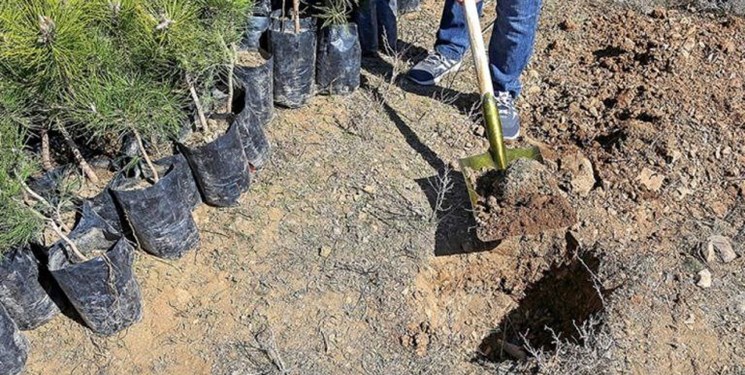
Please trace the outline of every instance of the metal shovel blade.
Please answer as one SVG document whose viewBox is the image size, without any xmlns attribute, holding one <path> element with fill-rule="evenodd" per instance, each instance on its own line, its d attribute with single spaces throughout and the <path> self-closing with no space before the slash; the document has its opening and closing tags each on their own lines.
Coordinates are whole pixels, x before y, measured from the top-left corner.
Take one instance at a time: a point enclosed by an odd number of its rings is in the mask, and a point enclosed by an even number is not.
<svg viewBox="0 0 745 375">
<path fill-rule="evenodd" d="M 489 170 L 499 169 L 491 153 L 487 152 L 458 160 L 463 174 L 471 203 L 472 209 L 476 211 L 479 194 L 476 192 L 476 188 L 468 174 L 473 173 L 483 174 Z M 535 160 L 541 162 L 543 161 L 539 148 L 534 146 L 529 147 L 510 149 L 505 149 L 506 165 L 519 158 L 525 158 Z"/>
</svg>

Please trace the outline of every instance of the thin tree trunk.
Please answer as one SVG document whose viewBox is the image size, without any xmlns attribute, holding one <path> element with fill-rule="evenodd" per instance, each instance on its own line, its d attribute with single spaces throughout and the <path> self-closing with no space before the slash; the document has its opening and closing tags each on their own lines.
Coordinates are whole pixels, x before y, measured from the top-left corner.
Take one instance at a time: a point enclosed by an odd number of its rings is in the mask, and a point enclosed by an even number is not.
<svg viewBox="0 0 745 375">
<path fill-rule="evenodd" d="M 55 223 L 54 221 L 50 219 L 49 224 L 54 232 L 69 246 L 71 250 L 79 259 L 81 261 L 85 260 L 86 258 L 79 250 L 75 243 L 66 236 Z"/>
<path fill-rule="evenodd" d="M 97 176 L 80 152 L 77 146 L 67 130 L 61 123 L 57 122 L 57 125 L 73 155 L 78 165 L 83 172 L 89 180 L 95 184 L 98 184 L 99 180 Z"/>
<path fill-rule="evenodd" d="M 153 179 L 155 183 L 158 183 L 160 178 L 158 173 L 149 156 L 145 148 L 140 135 L 136 129 L 132 128 L 134 135 L 141 153 L 151 171 L 153 175 Z"/>
<path fill-rule="evenodd" d="M 202 129 L 205 129 L 207 126 L 207 121 L 202 107 L 201 102 L 195 88 L 194 83 L 191 77 L 187 74 L 187 82 L 189 86 L 190 93 L 195 104 L 196 108 L 198 114 Z"/>
<path fill-rule="evenodd" d="M 294 16 L 295 28 L 295 32 L 297 35 L 300 31 L 300 0 L 293 0 Z"/>
<path fill-rule="evenodd" d="M 231 60 L 229 68 L 228 77 L 228 88 L 227 109 L 227 113 L 232 113 L 232 106 L 234 95 L 234 73 L 236 62 L 236 48 L 234 44 L 231 44 L 230 48 Z"/>
<path fill-rule="evenodd" d="M 63 222 L 59 208 L 52 205 L 50 202 L 34 191 L 24 182 L 20 180 L 20 182 L 26 193 L 32 197 L 35 200 L 41 203 L 47 207 L 55 212 L 56 216 L 56 220 L 61 228 L 70 233 L 70 228 Z"/>
<path fill-rule="evenodd" d="M 60 228 L 53 219 L 48 218 L 38 211 L 30 207 L 29 206 L 30 211 L 35 215 L 46 222 L 59 238 L 68 245 L 70 249 L 74 254 L 77 257 L 82 261 L 86 259 L 86 258 L 79 250 L 75 243 L 68 237 L 64 234 Z"/>
<path fill-rule="evenodd" d="M 50 171 L 54 168 L 51 162 L 50 149 L 50 144 L 48 130 L 46 127 L 42 127 L 40 131 L 41 145 L 41 160 L 42 168 L 46 171 Z"/>
</svg>

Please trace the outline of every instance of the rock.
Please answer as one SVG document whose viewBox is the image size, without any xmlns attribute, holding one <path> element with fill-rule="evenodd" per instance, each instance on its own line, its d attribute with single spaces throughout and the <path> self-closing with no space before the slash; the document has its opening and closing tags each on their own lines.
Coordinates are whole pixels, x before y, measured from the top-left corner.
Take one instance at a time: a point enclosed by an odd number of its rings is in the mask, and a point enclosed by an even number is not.
<svg viewBox="0 0 745 375">
<path fill-rule="evenodd" d="M 633 101 L 635 97 L 635 91 L 627 89 L 623 90 L 618 94 L 616 98 L 616 102 L 619 108 L 628 108 L 631 104 Z"/>
<path fill-rule="evenodd" d="M 667 14 L 667 12 L 665 8 L 661 7 L 658 7 L 653 10 L 652 10 L 651 14 L 650 14 L 652 18 L 661 19 L 662 19 L 666 18 Z"/>
<path fill-rule="evenodd" d="M 700 287 L 705 289 L 711 287 L 712 283 L 712 276 L 709 270 L 707 269 L 703 269 L 705 270 L 701 270 L 698 274 L 698 280 L 696 285 Z"/>
<path fill-rule="evenodd" d="M 570 182 L 573 192 L 581 196 L 587 196 L 594 186 L 596 181 L 595 180 L 592 164 L 582 153 L 576 152 L 562 157 L 561 162 L 561 170 L 569 173 L 571 180 Z"/>
<path fill-rule="evenodd" d="M 637 177 L 636 179 L 644 186 L 649 190 L 655 192 L 659 191 L 663 184 L 665 178 L 664 175 L 658 174 L 650 169 L 645 167 Z"/>
<path fill-rule="evenodd" d="M 411 336 L 407 335 L 402 335 L 399 339 L 400 343 L 404 348 L 408 348 L 412 346 L 412 340 Z"/>
<path fill-rule="evenodd" d="M 571 32 L 575 30 L 579 27 L 578 26 L 575 22 L 570 19 L 567 19 L 562 22 L 561 22 L 559 26 L 562 30 Z"/>
<path fill-rule="evenodd" d="M 722 262 L 727 263 L 731 262 L 738 257 L 734 251 L 730 239 L 727 237 L 719 235 L 713 235 L 708 238 L 706 248 L 704 251 L 704 257 L 707 262 L 713 262 L 717 255 Z"/>
<path fill-rule="evenodd" d="M 429 336 L 423 332 L 418 332 L 414 337 L 414 345 L 416 349 L 416 353 L 420 356 L 425 356 L 428 349 L 429 341 Z"/>
<path fill-rule="evenodd" d="M 324 245 L 319 249 L 319 255 L 324 258 L 326 258 L 330 255 L 332 251 L 331 247 Z"/>
<path fill-rule="evenodd" d="M 727 53 L 731 53 L 737 50 L 734 42 L 732 40 L 728 40 L 721 44 L 721 48 L 723 52 Z"/>
</svg>

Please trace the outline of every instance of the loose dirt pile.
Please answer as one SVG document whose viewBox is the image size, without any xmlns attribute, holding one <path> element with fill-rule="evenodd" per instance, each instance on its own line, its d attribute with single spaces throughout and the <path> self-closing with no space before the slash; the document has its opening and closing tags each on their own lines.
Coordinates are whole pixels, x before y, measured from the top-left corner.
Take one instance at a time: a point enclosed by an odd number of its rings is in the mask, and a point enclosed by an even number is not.
<svg viewBox="0 0 745 375">
<path fill-rule="evenodd" d="M 483 240 L 497 240 L 512 236 L 535 235 L 547 230 L 571 226 L 576 220 L 576 214 L 565 197 L 560 192 L 555 179 L 547 169 L 537 161 L 525 159 L 518 159 L 511 163 L 505 171 L 491 170 L 485 173 L 465 172 L 480 197 L 476 208 L 476 220 L 479 225 L 478 237 Z"/>
<path fill-rule="evenodd" d="M 264 53 L 257 51 L 238 51 L 236 58 L 236 65 L 240 66 L 251 67 L 257 67 L 262 65 L 266 62 L 267 58 Z"/>
</svg>

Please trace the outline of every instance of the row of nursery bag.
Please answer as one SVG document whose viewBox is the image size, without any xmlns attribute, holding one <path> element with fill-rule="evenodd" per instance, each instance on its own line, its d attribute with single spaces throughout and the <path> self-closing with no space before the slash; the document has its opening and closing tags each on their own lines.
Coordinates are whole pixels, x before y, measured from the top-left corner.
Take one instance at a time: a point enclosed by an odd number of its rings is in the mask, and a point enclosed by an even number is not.
<svg viewBox="0 0 745 375">
<path fill-rule="evenodd" d="M 142 301 L 140 288 L 133 271 L 134 256 L 136 247 L 163 259 L 177 259 L 199 246 L 200 236 L 191 211 L 202 203 L 217 207 L 234 206 L 250 186 L 254 175 L 267 161 L 271 148 L 262 128 L 272 116 L 266 117 L 266 103 L 256 102 L 251 93 L 256 88 L 252 79 L 256 68 L 237 68 L 238 75 L 246 92 L 243 109 L 234 119 L 226 131 L 210 142 L 197 145 L 177 143 L 179 153 L 153 162 L 150 167 L 141 162 L 134 168 L 120 171 L 100 194 L 82 204 L 77 222 L 72 231 L 48 248 L 26 245 L 12 249 L 0 261 L 0 374 L 16 374 L 23 370 L 29 350 L 29 344 L 20 331 L 34 329 L 49 321 L 60 312 L 59 306 L 70 306 L 94 333 L 107 336 L 121 331 L 142 318 Z M 55 194 L 54 189 L 41 179 L 29 181 L 29 186 L 44 195 Z"/>
<path fill-rule="evenodd" d="M 266 81 L 262 80 L 262 89 L 271 92 L 274 104 L 289 108 L 298 108 L 306 104 L 316 93 L 335 95 L 343 95 L 351 93 L 360 86 L 361 51 L 356 25 L 352 23 L 341 25 L 329 25 L 318 30 L 316 17 L 302 17 L 297 25 L 293 19 L 282 16 L 282 12 L 278 10 L 269 15 L 255 15 L 249 18 L 249 28 L 238 55 L 236 66 L 244 66 L 265 67 L 264 73 L 272 72 Z"/>
</svg>

